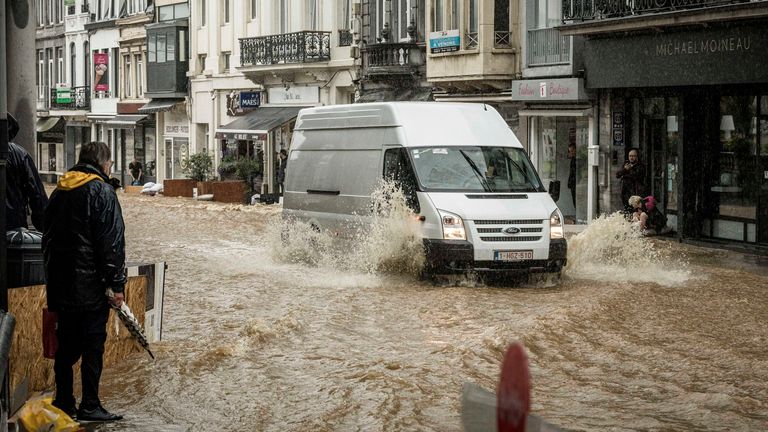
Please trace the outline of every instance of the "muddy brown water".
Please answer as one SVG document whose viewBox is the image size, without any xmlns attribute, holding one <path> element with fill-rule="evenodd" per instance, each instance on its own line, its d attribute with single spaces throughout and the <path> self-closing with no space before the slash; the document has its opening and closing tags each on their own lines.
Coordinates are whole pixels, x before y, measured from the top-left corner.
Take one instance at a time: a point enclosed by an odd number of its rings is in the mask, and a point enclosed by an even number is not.
<svg viewBox="0 0 768 432">
<path fill-rule="evenodd" d="M 462 384 L 470 381 L 495 390 L 504 350 L 511 341 L 523 341 L 531 361 L 533 412 L 570 430 L 766 430 L 768 426 L 768 273 L 765 260 L 720 250 L 698 248 L 672 242 L 629 237 L 622 222 L 607 219 L 570 239 L 569 268 L 561 280 L 511 286 L 497 283 L 489 287 L 470 278 L 431 283 L 391 266 L 385 271 L 354 268 L 355 252 L 345 260 L 286 259 L 275 228 L 280 223 L 278 206 L 239 206 L 197 202 L 187 199 L 120 195 L 127 227 L 127 254 L 130 261 L 167 262 L 163 341 L 153 345 L 156 361 L 139 352 L 104 372 L 101 385 L 103 405 L 126 416 L 126 420 L 94 429 L 108 431 L 287 430 L 461 431 L 460 396 Z"/>
</svg>

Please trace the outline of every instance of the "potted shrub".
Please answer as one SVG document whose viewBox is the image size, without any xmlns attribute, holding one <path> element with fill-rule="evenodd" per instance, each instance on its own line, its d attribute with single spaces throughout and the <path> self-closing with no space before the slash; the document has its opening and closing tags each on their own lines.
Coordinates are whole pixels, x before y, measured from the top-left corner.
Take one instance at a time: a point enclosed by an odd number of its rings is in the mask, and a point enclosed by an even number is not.
<svg viewBox="0 0 768 432">
<path fill-rule="evenodd" d="M 213 194 L 212 182 L 208 181 L 213 173 L 213 162 L 212 158 L 209 154 L 204 152 L 205 153 L 198 153 L 190 156 L 188 163 L 191 179 L 197 182 L 198 195 Z"/>
<path fill-rule="evenodd" d="M 235 179 L 236 164 L 238 160 L 236 156 L 232 155 L 227 155 L 222 157 L 218 167 L 218 171 L 219 177 L 222 181 Z"/>
<path fill-rule="evenodd" d="M 235 158 L 237 159 L 224 161 L 223 159 L 218 172 L 232 173 L 229 178 L 235 177 L 235 180 L 222 181 L 214 183 L 214 200 L 219 202 L 238 203 L 244 203 L 251 192 L 253 179 L 260 171 L 260 165 L 258 161 L 252 159 L 242 158 Z M 222 179 L 226 177 L 222 174 Z"/>
</svg>

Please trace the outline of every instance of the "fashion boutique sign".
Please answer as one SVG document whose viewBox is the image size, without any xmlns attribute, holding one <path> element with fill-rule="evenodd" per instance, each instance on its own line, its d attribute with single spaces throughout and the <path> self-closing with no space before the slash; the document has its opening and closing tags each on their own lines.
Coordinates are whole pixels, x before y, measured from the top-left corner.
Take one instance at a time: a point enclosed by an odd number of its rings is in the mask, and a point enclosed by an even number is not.
<svg viewBox="0 0 768 432">
<path fill-rule="evenodd" d="M 768 35 L 763 26 L 742 24 L 737 26 L 708 28 L 694 31 L 665 33 L 589 40 L 585 43 L 584 57 L 587 75 L 586 88 L 609 88 L 762 83 L 768 82 L 765 71 L 768 66 Z"/>
</svg>

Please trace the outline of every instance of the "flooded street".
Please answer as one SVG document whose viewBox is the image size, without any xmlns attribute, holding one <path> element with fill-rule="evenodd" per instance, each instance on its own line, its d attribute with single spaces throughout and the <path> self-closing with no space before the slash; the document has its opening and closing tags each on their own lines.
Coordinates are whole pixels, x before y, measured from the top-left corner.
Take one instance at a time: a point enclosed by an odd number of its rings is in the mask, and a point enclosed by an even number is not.
<svg viewBox="0 0 768 432">
<path fill-rule="evenodd" d="M 414 272 L 372 271 L 372 266 L 353 263 L 371 261 L 358 250 L 345 256 L 312 256 L 313 250 L 331 255 L 317 239 L 306 243 L 305 258 L 281 249 L 279 206 L 236 206 L 172 198 L 120 195 L 127 228 L 127 256 L 131 262 L 167 262 L 163 341 L 153 345 L 156 361 L 139 352 L 102 374 L 102 399 L 106 408 L 125 415 L 126 420 L 97 429 L 135 431 L 239 430 L 285 431 L 290 430 L 461 431 L 460 398 L 462 384 L 471 381 L 495 391 L 504 350 L 511 341 L 522 340 L 530 355 L 533 389 L 533 412 L 553 423 L 572 430 L 765 430 L 768 425 L 768 261 L 729 252 L 617 235 L 615 220 L 601 221 L 569 242 L 569 268 L 559 282 L 510 287 L 484 285 L 468 278 L 437 284 L 420 280 Z M 418 259 L 407 249 L 390 270 Z"/>
</svg>

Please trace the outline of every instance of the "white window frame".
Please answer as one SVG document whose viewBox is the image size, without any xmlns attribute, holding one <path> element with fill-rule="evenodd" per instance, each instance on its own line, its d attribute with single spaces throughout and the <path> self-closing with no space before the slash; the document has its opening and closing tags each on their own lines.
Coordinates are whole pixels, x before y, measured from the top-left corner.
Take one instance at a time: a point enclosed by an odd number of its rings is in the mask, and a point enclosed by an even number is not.
<svg viewBox="0 0 768 432">
<path fill-rule="evenodd" d="M 45 51 L 42 49 L 37 50 L 38 64 L 38 99 L 45 99 Z"/>
<path fill-rule="evenodd" d="M 144 78 L 145 74 L 144 71 L 143 52 L 139 52 L 138 54 L 134 54 L 134 61 L 136 73 L 137 89 L 137 98 L 144 98 Z"/>
<path fill-rule="evenodd" d="M 290 4 L 290 0 L 274 0 L 274 11 L 275 11 L 273 24 L 275 28 L 274 34 L 285 34 L 289 32 L 290 24 L 290 13 L 289 8 Z"/>
<path fill-rule="evenodd" d="M 207 1 L 205 0 L 199 0 L 200 2 L 200 26 L 201 28 L 206 27 L 207 23 Z"/>
<path fill-rule="evenodd" d="M 123 58 L 123 70 L 124 94 L 124 98 L 133 98 L 133 76 L 131 68 L 132 64 L 130 54 L 126 54 L 122 56 Z"/>
<path fill-rule="evenodd" d="M 351 9 L 352 5 L 352 0 L 339 0 L 338 8 L 339 12 L 338 21 L 338 28 L 342 30 L 352 30 L 352 21 L 351 19 L 352 13 Z"/>
<path fill-rule="evenodd" d="M 65 77 L 64 60 L 64 47 L 59 47 L 55 49 L 56 57 L 56 84 L 60 83 L 64 83 L 66 81 Z"/>
<path fill-rule="evenodd" d="M 69 76 L 70 87 L 74 88 L 77 84 L 76 83 L 76 72 L 77 58 L 76 45 L 74 41 L 69 44 L 69 53 L 70 65 L 69 72 L 70 78 Z"/>
<path fill-rule="evenodd" d="M 319 0 L 305 0 L 304 4 L 305 8 L 305 28 L 302 30 L 311 30 L 315 31 L 320 30 L 321 22 L 321 14 Z"/>
<path fill-rule="evenodd" d="M 256 20 L 258 16 L 259 6 L 259 1 L 257 0 L 249 0 L 250 13 L 249 14 L 251 20 Z"/>
</svg>

